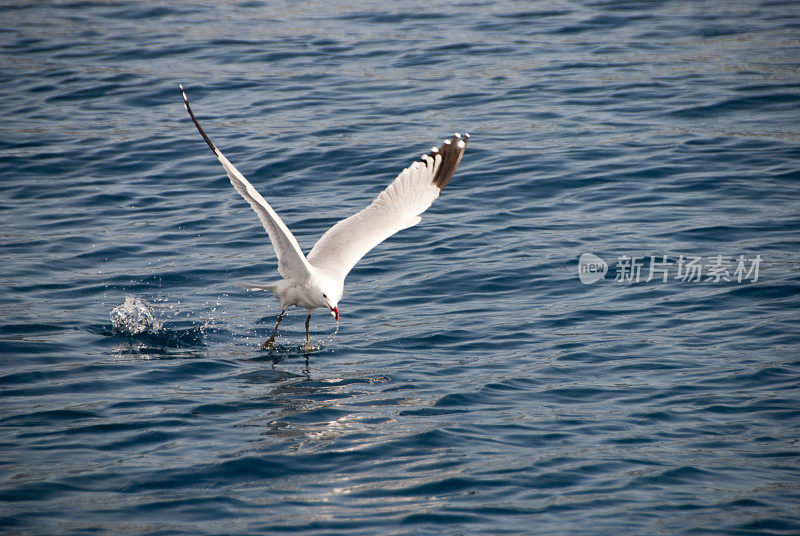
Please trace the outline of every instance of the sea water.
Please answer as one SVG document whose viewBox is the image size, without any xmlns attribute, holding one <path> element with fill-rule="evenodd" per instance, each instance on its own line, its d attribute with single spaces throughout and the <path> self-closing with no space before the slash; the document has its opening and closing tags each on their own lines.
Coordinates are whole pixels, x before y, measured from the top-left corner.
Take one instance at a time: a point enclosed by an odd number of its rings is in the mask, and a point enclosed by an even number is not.
<svg viewBox="0 0 800 536">
<path fill-rule="evenodd" d="M 0 230 L 0 531 L 4 534 L 414 534 L 800 534 L 799 396 L 800 214 L 800 9 L 796 2 L 265 2 L 58 2 L 4 2 L 0 9 Z M 303 351 L 305 311 L 288 310 L 273 349 L 260 351 L 280 310 L 272 295 L 242 291 L 236 284 L 275 281 L 276 258 L 257 217 L 235 191 L 184 111 L 177 84 L 183 84 L 207 133 L 280 214 L 306 252 L 328 227 L 366 206 L 405 166 L 456 130 L 473 135 L 457 174 L 419 225 L 395 235 L 367 255 L 348 276 L 339 331 L 327 311 L 312 315 L 313 352 Z"/>
</svg>

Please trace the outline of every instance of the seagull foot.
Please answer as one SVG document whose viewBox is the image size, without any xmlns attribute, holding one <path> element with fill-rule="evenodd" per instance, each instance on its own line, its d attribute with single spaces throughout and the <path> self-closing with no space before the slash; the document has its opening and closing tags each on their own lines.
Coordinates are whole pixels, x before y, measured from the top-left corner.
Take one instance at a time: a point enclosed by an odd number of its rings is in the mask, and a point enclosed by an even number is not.
<svg viewBox="0 0 800 536">
<path fill-rule="evenodd" d="M 303 345 L 301 349 L 306 352 L 314 351 L 318 348 L 314 346 L 307 342 L 307 343 Z"/>
<path fill-rule="evenodd" d="M 267 349 L 272 347 L 275 346 L 275 342 L 273 337 L 270 337 L 270 338 L 264 341 L 260 346 L 261 349 Z"/>
</svg>

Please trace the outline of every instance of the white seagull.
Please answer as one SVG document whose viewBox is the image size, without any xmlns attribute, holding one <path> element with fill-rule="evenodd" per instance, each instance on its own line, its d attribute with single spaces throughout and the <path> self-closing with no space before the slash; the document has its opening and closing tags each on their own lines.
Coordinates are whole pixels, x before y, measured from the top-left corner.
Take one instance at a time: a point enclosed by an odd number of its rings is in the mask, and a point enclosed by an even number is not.
<svg viewBox="0 0 800 536">
<path fill-rule="evenodd" d="M 432 205 L 453 175 L 464 153 L 470 135 L 456 133 L 406 168 L 395 179 L 368 207 L 334 225 L 318 240 L 308 255 L 304 255 L 295 237 L 270 205 L 214 145 L 196 119 L 181 84 L 180 88 L 186 110 L 204 139 L 224 167 L 234 188 L 250 205 L 257 214 L 265 229 L 276 253 L 281 280 L 271 284 L 257 285 L 241 285 L 250 290 L 270 291 L 280 300 L 281 310 L 271 336 L 261 346 L 262 350 L 272 346 L 280 323 L 287 308 L 293 306 L 307 309 L 305 348 L 310 348 L 309 324 L 312 311 L 320 307 L 328 308 L 338 324 L 339 318 L 338 303 L 342 296 L 345 277 L 357 262 L 374 247 L 399 231 L 417 225 L 421 220 L 420 215 Z"/>
</svg>

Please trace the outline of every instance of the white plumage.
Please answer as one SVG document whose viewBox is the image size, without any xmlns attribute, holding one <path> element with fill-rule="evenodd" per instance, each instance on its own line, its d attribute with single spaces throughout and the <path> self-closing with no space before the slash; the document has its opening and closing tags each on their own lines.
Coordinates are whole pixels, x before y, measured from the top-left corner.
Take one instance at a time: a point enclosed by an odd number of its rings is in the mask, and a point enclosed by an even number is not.
<svg viewBox="0 0 800 536">
<path fill-rule="evenodd" d="M 186 109 L 203 138 L 224 167 L 234 188 L 250 205 L 257 214 L 269 236 L 278 260 L 278 272 L 284 278 L 275 283 L 263 285 L 241 285 L 250 290 L 269 290 L 280 299 L 282 309 L 271 337 L 262 344 L 262 349 L 272 345 L 285 310 L 291 306 L 306 308 L 309 312 L 306 321 L 306 346 L 310 345 L 309 323 L 312 310 L 319 307 L 327 307 L 338 323 L 339 317 L 338 303 L 342 296 L 345 277 L 359 260 L 375 246 L 399 231 L 419 223 L 421 214 L 431 206 L 454 173 L 463 155 L 469 135 L 456 134 L 402 171 L 395 179 L 368 207 L 331 227 L 317 242 L 306 258 L 292 233 L 268 203 L 249 182 L 212 143 L 198 122 L 191 109 L 182 85 L 181 91 Z"/>
</svg>

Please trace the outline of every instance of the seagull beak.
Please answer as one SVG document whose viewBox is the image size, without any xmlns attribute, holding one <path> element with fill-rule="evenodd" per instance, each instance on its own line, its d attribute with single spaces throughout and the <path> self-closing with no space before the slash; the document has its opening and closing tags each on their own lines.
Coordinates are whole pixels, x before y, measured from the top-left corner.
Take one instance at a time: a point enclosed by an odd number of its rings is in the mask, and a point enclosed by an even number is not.
<svg viewBox="0 0 800 536">
<path fill-rule="evenodd" d="M 331 314 L 334 316 L 337 323 L 339 322 L 339 312 L 338 307 L 335 307 L 331 308 Z"/>
</svg>

